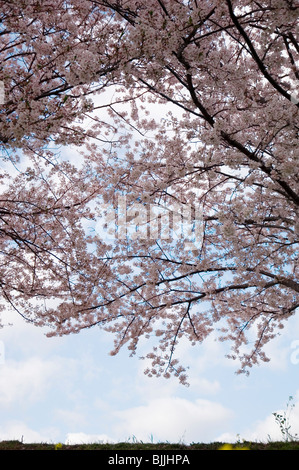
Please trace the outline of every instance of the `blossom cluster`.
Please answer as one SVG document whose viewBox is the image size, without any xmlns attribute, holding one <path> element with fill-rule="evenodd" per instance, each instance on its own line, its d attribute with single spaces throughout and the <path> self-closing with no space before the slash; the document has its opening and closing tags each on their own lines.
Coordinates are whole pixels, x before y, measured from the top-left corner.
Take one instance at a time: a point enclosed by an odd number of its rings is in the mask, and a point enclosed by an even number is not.
<svg viewBox="0 0 299 470">
<path fill-rule="evenodd" d="M 246 371 L 260 360 L 268 361 L 263 349 L 298 307 L 298 224 L 299 188 L 298 167 L 299 103 L 294 97 L 299 78 L 298 1 L 215 0 L 191 1 L 81 0 L 30 0 L 26 2 L 1 2 L 1 23 L 0 78 L 5 88 L 5 100 L 0 106 L 0 138 L 3 160 L 18 166 L 18 149 L 22 149 L 32 164 L 15 179 L 3 171 L 0 215 L 1 251 L 0 276 L 3 306 L 9 304 L 28 319 L 51 329 L 50 334 L 66 335 L 97 324 L 115 335 L 115 355 L 124 344 L 134 355 L 141 337 L 158 341 L 145 357 L 148 375 L 177 375 L 183 383 L 187 382 L 186 371 L 176 358 L 177 344 L 186 337 L 193 345 L 200 344 L 217 326 L 220 340 L 232 341 L 232 358 L 240 358 L 240 371 Z M 158 236 L 154 238 L 120 237 L 108 244 L 92 231 L 93 224 L 103 215 L 105 203 L 115 206 L 118 198 L 125 194 L 128 208 L 137 203 L 147 209 L 152 206 L 171 209 L 174 205 L 203 208 L 203 234 L 200 244 L 189 251 L 182 248 L 184 240 Z M 82 167 L 58 160 L 51 145 L 82 146 Z M 256 335 L 249 345 L 248 333 Z"/>
</svg>

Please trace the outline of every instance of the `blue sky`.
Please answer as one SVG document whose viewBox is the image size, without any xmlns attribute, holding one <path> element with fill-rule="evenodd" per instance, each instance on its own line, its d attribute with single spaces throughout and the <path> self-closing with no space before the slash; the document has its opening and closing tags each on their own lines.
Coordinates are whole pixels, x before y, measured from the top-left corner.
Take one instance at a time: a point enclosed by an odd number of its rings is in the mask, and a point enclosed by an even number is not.
<svg viewBox="0 0 299 470">
<path fill-rule="evenodd" d="M 253 368 L 249 377 L 235 374 L 239 364 L 224 357 L 230 350 L 230 344 L 217 342 L 212 335 L 201 345 L 193 347 L 184 342 L 177 350 L 183 364 L 190 366 L 189 373 L 190 386 L 186 388 L 175 378 L 149 378 L 142 373 L 147 364 L 137 358 L 148 352 L 146 340 L 142 344 L 136 357 L 130 358 L 126 348 L 113 358 L 109 353 L 113 346 L 113 336 L 96 327 L 71 336 L 47 338 L 43 330 L 27 323 L 13 311 L 4 313 L 4 320 L 14 324 L 0 329 L 0 440 L 17 439 L 27 442 L 66 442 L 73 443 L 106 441 L 113 442 L 128 440 L 182 442 L 186 443 L 220 441 L 232 442 L 241 439 L 264 441 L 282 439 L 281 432 L 271 413 L 285 410 L 289 395 L 293 396 L 295 406 L 290 416 L 291 432 L 299 434 L 299 317 L 291 318 L 279 337 L 273 340 L 266 349 L 272 361 Z M 70 147 L 64 156 L 71 159 L 75 152 Z M 154 112 L 161 114 L 160 108 Z"/>
<path fill-rule="evenodd" d="M 285 410 L 289 395 L 293 396 L 295 406 L 290 416 L 291 432 L 299 434 L 299 407 L 298 358 L 299 320 L 295 316 L 267 349 L 273 360 L 253 369 L 249 377 L 235 374 L 238 364 L 223 357 L 228 350 L 228 344 L 216 342 L 212 337 L 196 348 L 187 344 L 181 345 L 180 354 L 183 362 L 189 365 L 190 386 L 186 388 L 175 379 L 149 378 L 143 374 L 145 363 L 136 357 L 130 358 L 126 348 L 117 356 L 108 356 L 114 337 L 98 328 L 83 331 L 76 335 L 59 338 L 47 338 L 42 330 L 27 323 L 13 313 L 7 312 L 6 317 L 15 324 L 4 328 L 0 332 L 3 356 L 0 365 L 0 439 L 21 439 L 25 442 L 117 442 L 127 440 L 182 442 L 209 442 L 217 440 L 232 442 L 239 438 L 260 441 L 281 439 L 281 432 L 271 413 Z M 146 342 L 142 346 L 146 351 Z"/>
</svg>

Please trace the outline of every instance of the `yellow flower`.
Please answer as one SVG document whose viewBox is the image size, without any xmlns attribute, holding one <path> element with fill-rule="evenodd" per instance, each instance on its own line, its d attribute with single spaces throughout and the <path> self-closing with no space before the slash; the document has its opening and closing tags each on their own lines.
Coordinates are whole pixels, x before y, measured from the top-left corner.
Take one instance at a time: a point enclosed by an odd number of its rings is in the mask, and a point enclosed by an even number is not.
<svg viewBox="0 0 299 470">
<path fill-rule="evenodd" d="M 221 446 L 218 450 L 233 450 L 233 446 L 230 444 L 225 444 Z"/>
<path fill-rule="evenodd" d="M 62 443 L 59 443 L 55 445 L 55 450 L 61 450 L 62 448 Z"/>
<path fill-rule="evenodd" d="M 221 446 L 218 450 L 251 450 L 247 447 L 234 447 L 230 444 L 225 444 Z"/>
</svg>

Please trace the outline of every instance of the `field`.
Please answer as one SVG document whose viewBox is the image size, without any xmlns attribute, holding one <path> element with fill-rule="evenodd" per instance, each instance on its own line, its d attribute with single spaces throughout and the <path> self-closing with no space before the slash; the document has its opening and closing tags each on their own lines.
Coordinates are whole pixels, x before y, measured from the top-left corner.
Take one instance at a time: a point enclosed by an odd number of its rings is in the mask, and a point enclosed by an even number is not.
<svg viewBox="0 0 299 470">
<path fill-rule="evenodd" d="M 209 443 L 193 443 L 189 445 L 180 444 L 160 443 L 155 444 L 151 443 L 130 443 L 126 442 L 114 444 L 101 444 L 97 443 L 89 444 L 83 444 L 67 445 L 59 443 L 58 444 L 40 443 L 23 443 L 17 440 L 10 441 L 4 441 L 0 442 L 0 451 L 3 450 L 44 450 L 48 451 L 55 450 L 69 450 L 73 451 L 84 450 L 93 451 L 97 450 L 114 451 L 159 451 L 163 452 L 174 451 L 183 451 L 220 450 L 222 446 L 225 446 L 224 450 L 299 450 L 299 441 L 293 441 L 287 442 L 283 441 L 262 443 L 263 442 L 245 442 L 228 445 L 219 442 Z"/>
</svg>

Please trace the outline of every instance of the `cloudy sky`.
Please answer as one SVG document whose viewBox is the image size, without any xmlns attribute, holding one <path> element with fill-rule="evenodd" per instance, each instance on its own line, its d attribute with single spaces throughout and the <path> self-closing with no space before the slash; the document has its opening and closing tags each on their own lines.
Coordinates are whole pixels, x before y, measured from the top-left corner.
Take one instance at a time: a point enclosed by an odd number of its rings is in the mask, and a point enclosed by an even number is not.
<svg viewBox="0 0 299 470">
<path fill-rule="evenodd" d="M 175 379 L 149 378 L 143 374 L 145 363 L 137 358 L 130 358 L 125 348 L 118 356 L 109 356 L 113 337 L 97 328 L 84 331 L 77 335 L 60 338 L 47 338 L 42 330 L 24 322 L 22 318 L 7 313 L 7 319 L 14 322 L 14 326 L 7 326 L 0 331 L 0 439 L 18 439 L 27 442 L 68 442 L 73 443 L 107 441 L 116 442 L 127 440 L 182 442 L 209 442 L 217 440 L 234 442 L 237 438 L 261 441 L 281 439 L 281 432 L 271 413 L 279 410 L 284 411 L 290 394 L 295 405 L 290 415 L 291 431 L 299 434 L 299 384 L 298 379 L 299 363 L 299 319 L 290 319 L 287 329 L 267 348 L 272 358 L 270 362 L 253 369 L 249 377 L 236 375 L 237 363 L 224 358 L 229 346 L 210 338 L 198 348 L 183 344 L 180 353 L 184 363 L 189 365 L 190 386 L 186 388 Z"/>
<path fill-rule="evenodd" d="M 0 329 L 0 440 L 17 439 L 25 442 L 76 443 L 105 441 L 114 442 L 129 440 L 181 442 L 186 443 L 220 441 L 233 442 L 237 439 L 264 441 L 281 439 L 282 435 L 272 413 L 285 410 L 289 396 L 293 396 L 294 407 L 290 416 L 291 432 L 299 434 L 299 318 L 289 319 L 288 325 L 266 350 L 272 359 L 267 363 L 253 369 L 249 377 L 235 374 L 239 364 L 224 357 L 230 348 L 228 344 L 217 342 L 212 335 L 200 346 L 192 347 L 185 342 L 178 350 L 183 364 L 189 366 L 189 387 L 182 386 L 176 378 L 148 378 L 143 372 L 147 365 L 137 357 L 131 358 L 125 348 L 116 356 L 110 356 L 109 352 L 113 346 L 113 336 L 96 328 L 83 331 L 79 334 L 60 338 L 47 338 L 43 330 L 25 322 L 13 312 L 5 312 L 5 321 L 14 324 Z M 139 356 L 148 352 L 146 343 L 143 343 Z"/>
</svg>

